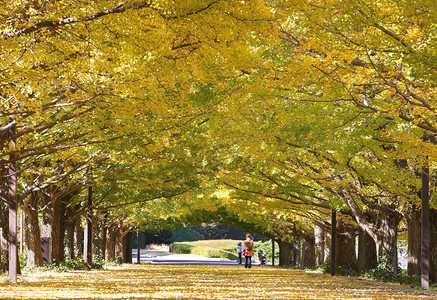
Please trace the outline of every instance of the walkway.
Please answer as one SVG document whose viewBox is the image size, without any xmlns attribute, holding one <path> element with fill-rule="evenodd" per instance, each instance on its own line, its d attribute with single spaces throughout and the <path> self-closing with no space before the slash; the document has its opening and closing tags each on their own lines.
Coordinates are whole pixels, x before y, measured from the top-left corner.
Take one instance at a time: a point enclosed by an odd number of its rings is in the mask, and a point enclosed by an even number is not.
<svg viewBox="0 0 437 300">
<path fill-rule="evenodd" d="M 189 254 L 176 254 L 168 252 L 168 246 L 155 247 L 154 248 L 142 249 L 141 252 L 141 263 L 168 264 L 192 264 L 215 265 L 238 265 L 237 261 L 232 261 L 227 259 L 215 258 L 210 258 L 199 255 Z M 137 251 L 135 248 L 133 251 L 133 262 L 136 263 L 137 261 Z"/>
</svg>

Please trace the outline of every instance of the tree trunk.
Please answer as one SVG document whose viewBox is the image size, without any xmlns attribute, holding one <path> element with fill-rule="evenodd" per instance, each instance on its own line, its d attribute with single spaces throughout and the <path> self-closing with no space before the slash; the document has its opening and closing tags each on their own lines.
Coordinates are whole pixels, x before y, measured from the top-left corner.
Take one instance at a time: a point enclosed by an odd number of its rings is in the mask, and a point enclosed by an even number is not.
<svg viewBox="0 0 437 300">
<path fill-rule="evenodd" d="M 120 220 L 119 231 L 119 249 L 119 253 L 118 257 L 119 263 L 124 263 L 124 252 L 123 254 L 124 248 L 124 231 L 123 220 Z"/>
<path fill-rule="evenodd" d="M 123 262 L 132 264 L 132 233 L 130 230 L 123 238 Z"/>
<path fill-rule="evenodd" d="M 355 228 L 348 226 L 339 221 L 337 230 L 336 239 L 336 266 L 341 266 L 349 268 L 353 270 L 357 270 L 357 265 L 356 252 L 355 245 L 356 247 L 355 238 Z"/>
<path fill-rule="evenodd" d="M 410 276 L 421 276 L 421 268 L 420 264 L 421 260 L 421 219 L 421 215 L 420 210 L 415 209 L 411 204 L 406 213 L 407 226 L 408 230 L 408 258 L 407 274 Z"/>
<path fill-rule="evenodd" d="M 430 247 L 429 251 L 430 265 L 430 272 L 429 276 L 430 282 L 435 283 L 437 283 L 437 210 L 433 209 L 430 209 L 430 211 L 429 218 L 430 216 L 429 225 L 429 233 Z"/>
<path fill-rule="evenodd" d="M 66 243 L 67 257 L 70 259 L 74 259 L 76 258 L 75 253 L 75 243 L 74 239 L 75 233 L 76 220 L 70 220 L 70 222 L 66 224 L 66 237 L 65 239 Z"/>
<path fill-rule="evenodd" d="M 7 243 L 7 231 L 2 229 L 7 227 L 8 222 L 8 218 L 7 199 L 6 200 L 0 192 L 0 273 L 6 270 L 6 266 L 7 262 L 3 259 L 4 258 L 4 253 L 7 253 L 8 244 Z M 5 185 L 5 180 L 0 175 L 0 188 L 5 191 L 7 190 L 6 186 Z"/>
<path fill-rule="evenodd" d="M 357 263 L 359 272 L 364 272 L 372 268 L 376 267 L 377 263 L 376 245 L 374 241 L 366 232 L 359 228 L 358 235 L 358 261 Z"/>
<path fill-rule="evenodd" d="M 104 260 L 106 256 L 107 242 L 107 232 L 108 230 L 106 224 L 102 225 L 104 226 L 101 230 L 100 234 L 101 236 L 101 251 L 100 256 L 102 260 Z"/>
<path fill-rule="evenodd" d="M 61 198 L 57 197 L 52 200 L 52 208 L 51 213 L 52 211 L 51 222 L 51 258 L 53 262 L 61 262 L 61 215 L 62 217 L 61 210 Z"/>
<path fill-rule="evenodd" d="M 92 267 L 93 255 L 93 228 L 92 215 L 92 211 L 90 214 L 89 210 L 86 217 L 85 216 L 84 237 L 84 238 L 83 260 L 87 263 L 87 267 L 90 271 Z"/>
<path fill-rule="evenodd" d="M 77 218 L 75 222 L 75 231 L 74 235 L 75 251 L 75 256 L 76 258 L 81 257 L 83 253 L 82 249 L 83 249 L 82 235 L 83 229 L 81 223 L 81 218 Z"/>
<path fill-rule="evenodd" d="M 377 227 L 379 230 L 376 234 L 377 236 L 376 247 L 378 255 L 378 264 L 386 264 L 387 270 L 397 274 L 398 270 L 398 258 L 397 249 L 398 227 L 400 219 L 389 214 L 383 212 L 379 212 L 377 220 Z"/>
<path fill-rule="evenodd" d="M 105 260 L 108 261 L 115 261 L 116 259 L 116 243 L 117 233 L 112 226 L 107 228 L 107 233 L 106 252 L 105 250 L 106 255 Z"/>
<path fill-rule="evenodd" d="M 15 159 L 15 155 L 10 154 L 9 171 L 9 197 L 8 201 L 9 205 L 9 215 L 8 219 L 9 229 L 8 239 L 9 245 L 9 280 L 14 283 L 18 282 L 17 281 L 17 274 L 19 274 L 18 266 L 19 266 L 18 258 L 17 239 L 17 209 L 18 205 L 17 200 L 17 172 Z M 12 137 L 15 133 L 15 126 L 11 131 Z M 15 146 L 15 142 L 13 140 L 11 145 Z"/>
<path fill-rule="evenodd" d="M 37 196 L 35 193 L 31 193 L 28 197 L 23 204 L 23 210 L 26 216 L 26 237 L 27 255 L 27 259 L 26 266 L 29 268 L 42 267 L 44 263 L 41 245 L 41 233 L 39 223 L 38 213 L 37 208 Z"/>
<path fill-rule="evenodd" d="M 293 234 L 292 253 L 292 265 L 294 266 L 303 264 L 301 257 L 301 242 L 296 226 L 296 224 L 294 224 L 293 229 Z"/>
<path fill-rule="evenodd" d="M 59 243 L 60 253 L 60 257 L 59 257 L 61 261 L 65 260 L 65 250 L 66 252 L 65 245 L 65 241 L 66 229 L 68 218 L 67 214 L 66 213 L 66 202 L 62 201 L 61 204 L 61 213 L 60 232 Z M 71 198 L 70 196 L 69 199 Z"/>
<path fill-rule="evenodd" d="M 325 261 L 325 237 L 324 232 L 322 228 L 318 226 L 316 226 L 314 231 L 315 245 L 315 265 L 318 266 L 322 265 Z"/>
<path fill-rule="evenodd" d="M 279 250 L 279 264 L 280 266 L 284 266 L 290 263 L 292 259 L 292 244 L 288 242 L 284 241 L 278 239 L 277 244 L 278 242 Z"/>
<path fill-rule="evenodd" d="M 309 237 L 310 236 L 303 238 L 302 249 L 303 247 L 302 256 L 303 265 L 309 267 L 314 267 L 315 265 L 315 241 L 313 236 Z"/>
<path fill-rule="evenodd" d="M 43 221 L 41 229 L 41 238 L 48 243 L 48 247 L 43 248 L 48 250 L 45 252 L 43 254 L 44 263 L 51 263 L 51 240 L 52 228 L 51 226 L 52 222 L 51 217 L 52 219 L 52 208 L 48 205 L 43 211 Z M 50 200 L 45 197 L 45 204 L 48 204 Z"/>
</svg>

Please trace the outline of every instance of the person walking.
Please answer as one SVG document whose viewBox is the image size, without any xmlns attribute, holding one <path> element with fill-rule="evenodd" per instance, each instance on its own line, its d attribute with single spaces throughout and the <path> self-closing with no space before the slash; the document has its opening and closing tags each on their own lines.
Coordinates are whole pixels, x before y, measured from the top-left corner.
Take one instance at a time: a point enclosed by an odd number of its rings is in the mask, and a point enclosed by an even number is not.
<svg viewBox="0 0 437 300">
<path fill-rule="evenodd" d="M 239 260 L 239 264 L 242 264 L 242 257 L 243 247 L 241 242 L 240 241 L 237 245 L 237 249 Z"/>
<path fill-rule="evenodd" d="M 254 249 L 254 243 L 252 239 L 251 240 L 251 236 L 248 232 L 246 235 L 246 239 L 243 243 L 243 247 L 245 259 L 245 268 L 251 268 L 251 262 L 253 255 L 254 257 L 254 252 L 253 247 Z"/>
</svg>

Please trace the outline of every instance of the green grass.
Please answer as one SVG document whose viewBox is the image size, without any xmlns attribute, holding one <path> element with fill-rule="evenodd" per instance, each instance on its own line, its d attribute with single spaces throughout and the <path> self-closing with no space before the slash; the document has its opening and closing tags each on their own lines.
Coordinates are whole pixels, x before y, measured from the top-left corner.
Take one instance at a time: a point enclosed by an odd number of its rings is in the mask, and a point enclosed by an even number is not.
<svg viewBox="0 0 437 300">
<path fill-rule="evenodd" d="M 169 248 L 170 252 L 184 254 L 195 254 L 202 255 L 206 257 L 217 258 L 226 258 L 232 260 L 234 260 L 238 258 L 236 251 L 236 247 L 239 240 L 200 240 L 202 241 L 188 242 L 179 242 L 171 244 Z"/>
</svg>

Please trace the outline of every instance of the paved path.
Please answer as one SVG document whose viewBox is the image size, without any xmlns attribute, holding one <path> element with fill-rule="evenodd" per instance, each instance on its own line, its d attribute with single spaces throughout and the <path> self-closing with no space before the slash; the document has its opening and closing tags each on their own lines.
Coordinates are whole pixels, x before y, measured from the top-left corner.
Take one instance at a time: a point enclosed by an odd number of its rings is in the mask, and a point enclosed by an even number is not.
<svg viewBox="0 0 437 300">
<path fill-rule="evenodd" d="M 141 263 L 147 262 L 157 264 L 193 264 L 216 265 L 238 265 L 238 262 L 227 259 L 217 258 L 210 258 L 199 255 L 189 254 L 176 254 L 168 252 L 168 247 L 163 246 L 159 247 L 145 249 L 141 249 L 140 258 Z M 133 262 L 135 263 L 137 260 L 137 251 L 135 248 L 133 251 Z M 255 260 L 253 264 L 258 264 Z"/>
</svg>

